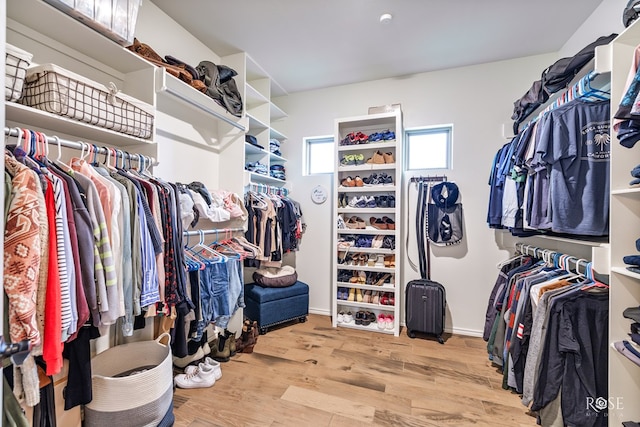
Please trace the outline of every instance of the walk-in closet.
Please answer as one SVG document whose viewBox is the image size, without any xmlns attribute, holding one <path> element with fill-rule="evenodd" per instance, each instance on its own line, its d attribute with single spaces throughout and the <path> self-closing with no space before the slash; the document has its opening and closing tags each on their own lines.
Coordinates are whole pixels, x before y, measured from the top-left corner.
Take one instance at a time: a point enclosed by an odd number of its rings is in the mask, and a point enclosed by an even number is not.
<svg viewBox="0 0 640 427">
<path fill-rule="evenodd" d="M 340 2 L 164 0 L 0 0 L 6 97 L 0 111 L 4 123 L 3 248 L 0 353 L 2 374 L 3 426 L 66 427 L 343 426 L 640 426 L 640 120 L 640 0 L 394 2 L 386 0 Z"/>
</svg>

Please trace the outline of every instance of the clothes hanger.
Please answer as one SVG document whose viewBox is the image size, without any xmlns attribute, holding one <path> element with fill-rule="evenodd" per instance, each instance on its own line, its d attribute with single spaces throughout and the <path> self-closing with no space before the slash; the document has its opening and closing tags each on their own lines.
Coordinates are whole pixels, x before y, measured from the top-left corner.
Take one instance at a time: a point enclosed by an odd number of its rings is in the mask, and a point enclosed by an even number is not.
<svg viewBox="0 0 640 427">
<path fill-rule="evenodd" d="M 226 261 L 227 257 L 221 253 L 204 244 L 204 233 L 202 230 L 198 230 L 200 237 L 200 241 L 192 249 L 197 250 L 196 255 L 200 256 L 205 259 L 215 262 L 219 262 Z M 208 254 L 210 256 L 204 256 Z"/>
</svg>

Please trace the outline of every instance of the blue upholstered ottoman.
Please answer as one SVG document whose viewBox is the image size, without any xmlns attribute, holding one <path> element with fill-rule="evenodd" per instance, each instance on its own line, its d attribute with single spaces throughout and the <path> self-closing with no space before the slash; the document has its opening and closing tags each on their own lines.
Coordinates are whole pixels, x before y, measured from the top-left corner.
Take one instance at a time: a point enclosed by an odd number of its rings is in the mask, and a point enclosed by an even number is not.
<svg viewBox="0 0 640 427">
<path fill-rule="evenodd" d="M 258 322 L 261 334 L 265 334 L 270 326 L 272 326 L 294 320 L 304 322 L 308 313 L 309 304 L 308 300 L 309 288 L 307 284 L 297 281 L 294 285 L 282 288 L 266 288 L 253 283 L 245 285 L 245 317 Z"/>
</svg>

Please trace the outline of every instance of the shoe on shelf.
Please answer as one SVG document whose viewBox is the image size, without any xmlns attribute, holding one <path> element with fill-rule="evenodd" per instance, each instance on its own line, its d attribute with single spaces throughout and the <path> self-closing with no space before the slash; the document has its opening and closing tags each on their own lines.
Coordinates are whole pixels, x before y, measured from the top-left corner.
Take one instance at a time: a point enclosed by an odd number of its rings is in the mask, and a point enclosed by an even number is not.
<svg viewBox="0 0 640 427">
<path fill-rule="evenodd" d="M 363 311 L 359 311 L 356 313 L 355 320 L 355 324 L 357 325 L 361 325 L 363 324 L 363 320 L 365 316 Z"/>
<path fill-rule="evenodd" d="M 345 315 L 343 311 L 340 311 L 337 316 L 337 319 L 336 319 L 338 323 L 343 323 L 344 321 L 344 315 Z"/>
<path fill-rule="evenodd" d="M 384 255 L 380 254 L 379 253 L 376 257 L 376 261 L 374 265 L 376 267 L 384 267 Z M 375 236 L 378 237 L 382 237 L 380 236 Z"/>
<path fill-rule="evenodd" d="M 367 208 L 376 208 L 377 206 L 377 204 L 375 198 L 372 196 L 365 196 L 364 199 L 366 205 L 364 206 Z"/>
<path fill-rule="evenodd" d="M 356 176 L 354 179 L 355 187 L 361 187 L 365 184 L 360 176 Z"/>
<path fill-rule="evenodd" d="M 395 141 L 396 137 L 395 132 L 388 130 L 387 130 L 382 133 L 382 139 L 387 142 L 390 142 Z"/>
<path fill-rule="evenodd" d="M 371 225 L 375 228 L 380 230 L 384 230 L 388 229 L 388 225 L 387 224 L 384 220 L 384 216 L 383 219 L 382 219 L 374 217 L 370 217 L 369 221 Z"/>
<path fill-rule="evenodd" d="M 369 142 L 377 142 L 383 140 L 383 136 L 382 134 L 378 132 L 373 132 L 375 133 L 370 134 L 368 138 Z"/>
<path fill-rule="evenodd" d="M 207 388 L 213 386 L 216 380 L 213 366 L 203 363 L 199 363 L 198 366 L 188 366 L 185 370 L 185 374 L 179 374 L 174 377 L 174 383 L 177 387 L 185 389 L 202 388 Z"/>
<path fill-rule="evenodd" d="M 394 315 L 390 314 L 386 314 L 388 315 L 385 315 L 385 320 L 384 325 L 385 323 L 385 329 L 390 330 L 392 330 L 394 327 Z"/>
<path fill-rule="evenodd" d="M 353 320 L 353 316 L 351 312 L 352 311 L 347 311 L 349 312 L 344 313 L 343 319 L 344 317 L 344 323 L 352 323 L 354 319 Z"/>
<path fill-rule="evenodd" d="M 377 151 L 365 162 L 368 164 L 385 164 L 386 162 L 384 154 L 379 151 Z"/>
<path fill-rule="evenodd" d="M 355 155 L 351 154 L 344 154 L 341 159 L 340 164 L 343 166 L 349 166 L 356 165 L 356 159 Z"/>
<path fill-rule="evenodd" d="M 356 132 L 355 137 L 356 138 L 358 142 L 356 143 L 360 144 L 364 144 L 369 142 L 369 137 L 365 134 L 364 133 L 359 131 L 360 132 Z"/>
<path fill-rule="evenodd" d="M 340 185 L 344 187 L 353 187 L 355 186 L 355 182 L 351 176 L 347 176 L 349 177 L 342 179 L 341 183 Z"/>
<path fill-rule="evenodd" d="M 377 316 L 377 325 L 380 330 L 381 328 L 381 330 L 386 328 L 386 318 L 385 314 L 382 313 Z"/>
<path fill-rule="evenodd" d="M 395 230 L 395 224 L 394 220 L 389 217 L 385 216 L 384 215 L 381 219 L 381 222 L 385 224 L 387 229 L 391 230 Z"/>
<path fill-rule="evenodd" d="M 356 300 L 355 288 L 349 288 L 348 295 L 348 296 L 347 300 L 352 302 Z"/>
<path fill-rule="evenodd" d="M 373 291 L 372 296 L 372 304 L 376 304 L 376 305 L 380 303 L 380 292 L 378 291 Z"/>
<path fill-rule="evenodd" d="M 386 164 L 390 164 L 395 163 L 395 161 L 394 156 L 392 152 L 387 152 L 383 154 L 384 163 Z"/>
</svg>

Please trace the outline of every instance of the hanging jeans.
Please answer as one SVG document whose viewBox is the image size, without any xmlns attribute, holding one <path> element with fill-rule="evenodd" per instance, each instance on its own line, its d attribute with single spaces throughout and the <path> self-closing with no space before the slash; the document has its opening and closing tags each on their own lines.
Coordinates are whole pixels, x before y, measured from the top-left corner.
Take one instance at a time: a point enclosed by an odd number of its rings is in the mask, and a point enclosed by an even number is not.
<svg viewBox="0 0 640 427">
<path fill-rule="evenodd" d="M 216 319 L 221 316 L 228 316 L 231 314 L 229 306 L 229 278 L 227 262 L 208 263 L 205 269 L 201 271 L 200 280 L 200 294 L 202 313 L 202 321 L 205 327 Z M 224 326 L 218 324 L 217 326 L 224 327 Z"/>
<path fill-rule="evenodd" d="M 216 325 L 223 328 L 226 328 L 230 319 L 232 314 L 236 311 L 238 307 L 244 307 L 244 286 L 242 280 L 242 263 L 240 260 L 230 259 L 225 263 L 227 265 L 228 279 L 228 290 L 229 288 L 228 297 L 228 306 L 231 310 L 231 312 L 227 314 L 221 314 L 215 318 Z"/>
</svg>

